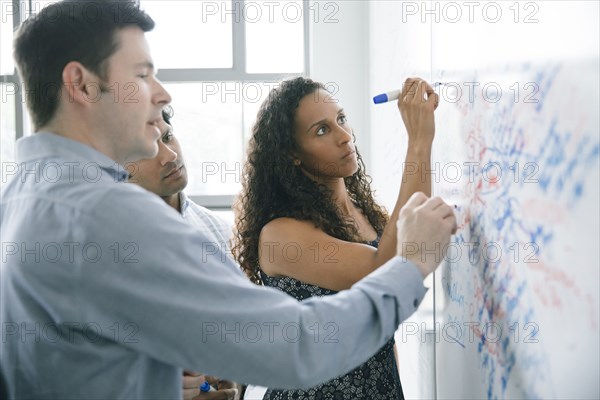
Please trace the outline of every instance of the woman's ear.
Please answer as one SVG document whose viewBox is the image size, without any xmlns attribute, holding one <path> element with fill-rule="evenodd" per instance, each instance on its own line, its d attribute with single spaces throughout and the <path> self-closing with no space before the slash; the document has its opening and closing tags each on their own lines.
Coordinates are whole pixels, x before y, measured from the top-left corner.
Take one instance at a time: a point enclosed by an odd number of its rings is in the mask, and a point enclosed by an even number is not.
<svg viewBox="0 0 600 400">
<path fill-rule="evenodd" d="M 288 155 L 291 161 L 294 166 L 299 166 L 301 165 L 301 161 L 296 151 L 294 150 L 292 150 Z"/>
</svg>

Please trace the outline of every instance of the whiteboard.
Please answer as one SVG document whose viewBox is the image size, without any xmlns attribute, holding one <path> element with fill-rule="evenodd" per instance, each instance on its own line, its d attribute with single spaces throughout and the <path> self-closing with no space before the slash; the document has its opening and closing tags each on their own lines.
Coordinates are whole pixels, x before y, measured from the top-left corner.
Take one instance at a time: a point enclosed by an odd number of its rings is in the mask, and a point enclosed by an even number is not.
<svg viewBox="0 0 600 400">
<path fill-rule="evenodd" d="M 434 331 L 433 353 L 422 339 L 418 344 L 398 340 L 401 376 L 407 397 L 448 399 L 467 398 L 600 398 L 600 327 L 600 291 L 599 214 L 600 192 L 599 9 L 597 1 L 477 2 L 472 22 L 468 20 L 465 2 L 400 2 L 373 1 L 370 7 L 370 66 L 369 86 L 374 95 L 400 86 L 407 76 L 420 76 L 432 82 L 441 81 L 449 84 L 437 89 L 442 99 L 436 114 L 436 136 L 433 155 L 434 193 L 455 206 L 460 228 L 451 245 L 447 259 L 428 285 L 433 287 L 414 320 L 426 319 L 428 329 Z M 374 182 L 379 198 L 389 207 L 394 202 L 405 150 L 405 133 L 395 106 L 371 106 L 371 141 Z M 431 391 L 418 388 L 421 381 L 433 382 Z M 493 21 L 492 10 L 500 10 L 500 19 Z M 455 9 L 463 10 L 462 19 L 456 20 Z M 480 11 L 486 7 L 489 12 L 484 19 Z"/>
<path fill-rule="evenodd" d="M 437 351 L 437 392 L 439 398 L 599 398 L 599 336 L 598 315 L 600 271 L 598 262 L 600 155 L 598 112 L 599 65 L 597 60 L 583 63 L 526 65 L 483 73 L 479 71 L 460 82 L 495 82 L 487 95 L 476 90 L 471 102 L 466 96 L 441 112 L 439 121 L 452 133 L 440 140 L 447 151 L 437 157 L 442 176 L 435 192 L 456 206 L 460 230 L 454 238 L 440 275 L 443 300 L 436 309 L 441 331 Z M 518 92 L 515 82 L 530 85 L 526 96 Z"/>
</svg>

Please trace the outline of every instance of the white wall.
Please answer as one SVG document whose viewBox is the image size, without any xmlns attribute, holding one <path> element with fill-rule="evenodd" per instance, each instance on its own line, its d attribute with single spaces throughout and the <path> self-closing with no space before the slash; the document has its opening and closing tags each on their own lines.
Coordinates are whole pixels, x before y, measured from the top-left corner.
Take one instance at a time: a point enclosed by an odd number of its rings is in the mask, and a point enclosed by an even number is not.
<svg viewBox="0 0 600 400">
<path fill-rule="evenodd" d="M 332 87 L 340 88 L 336 95 L 345 111 L 357 137 L 357 144 L 369 171 L 371 159 L 370 150 L 368 105 L 370 101 L 370 94 L 368 90 L 368 35 L 369 31 L 368 20 L 369 5 L 367 1 L 320 1 L 311 3 L 311 22 L 310 26 L 311 46 L 311 78 L 324 83 L 332 83 Z"/>
</svg>

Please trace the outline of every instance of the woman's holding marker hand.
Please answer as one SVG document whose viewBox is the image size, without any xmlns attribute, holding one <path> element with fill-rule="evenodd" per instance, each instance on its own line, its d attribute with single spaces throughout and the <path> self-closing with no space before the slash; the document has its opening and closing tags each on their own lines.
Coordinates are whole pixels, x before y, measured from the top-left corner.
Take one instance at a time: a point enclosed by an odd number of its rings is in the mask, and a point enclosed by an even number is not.
<svg viewBox="0 0 600 400">
<path fill-rule="evenodd" d="M 408 147 L 404 165 L 403 179 L 397 204 L 395 209 L 403 206 L 413 193 L 420 191 L 431 197 L 431 184 L 430 175 L 426 172 L 431 170 L 431 152 L 435 131 L 434 112 L 439 103 L 439 96 L 427 82 L 419 78 L 408 78 L 403 85 L 402 93 L 397 102 L 400 113 L 408 135 Z M 397 213 L 392 214 L 393 221 L 397 219 Z"/>
<path fill-rule="evenodd" d="M 409 150 L 411 145 L 420 147 L 424 145 L 430 149 L 435 133 L 435 126 L 433 114 L 439 103 L 439 96 L 434 90 L 430 84 L 419 78 L 409 78 L 404 83 L 401 96 L 398 100 L 398 106 L 409 137 Z"/>
<path fill-rule="evenodd" d="M 343 109 L 320 84 L 304 77 L 284 81 L 272 91 L 261 107 L 253 131 L 243 177 L 243 190 L 236 208 L 237 237 L 233 252 L 245 273 L 256 283 L 275 287 L 300 300 L 313 296 L 329 295 L 348 288 L 396 255 L 397 239 L 397 219 L 402 207 L 415 192 L 431 195 L 430 176 L 420 174 L 423 169 L 430 169 L 431 148 L 435 130 L 433 113 L 439 99 L 429 84 L 418 77 L 407 79 L 397 104 L 408 133 L 408 148 L 406 159 L 411 169 L 405 172 L 394 209 L 390 217 L 374 200 L 361 156 L 355 146 L 354 133 Z M 263 399 L 403 399 L 392 338 L 380 351 L 355 370 L 309 390 L 287 390 L 269 389 Z M 444 210 L 441 198 L 437 206 Z M 332 325 L 332 340 L 336 328 Z"/>
</svg>

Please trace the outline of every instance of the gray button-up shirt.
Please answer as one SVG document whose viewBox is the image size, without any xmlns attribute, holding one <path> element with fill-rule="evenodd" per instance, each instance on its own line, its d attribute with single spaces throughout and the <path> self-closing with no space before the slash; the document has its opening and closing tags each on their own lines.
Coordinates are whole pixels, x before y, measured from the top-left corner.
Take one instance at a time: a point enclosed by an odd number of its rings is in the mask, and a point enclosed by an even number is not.
<svg viewBox="0 0 600 400">
<path fill-rule="evenodd" d="M 189 224 L 201 230 L 204 236 L 211 238 L 215 245 L 213 251 L 216 253 L 217 248 L 231 256 L 230 241 L 233 235 L 233 226 L 226 220 L 218 216 L 210 210 L 193 202 L 184 192 L 180 192 L 179 196 L 182 218 Z M 236 271 L 241 271 L 236 264 Z"/>
<path fill-rule="evenodd" d="M 334 296 L 299 302 L 278 290 L 256 286 L 240 274 L 231 258 L 214 251 L 214 242 L 188 224 L 157 196 L 125 181 L 124 169 L 106 156 L 85 145 L 47 132 L 20 139 L 17 145 L 17 163 L 3 166 L 3 178 L 13 175 L 2 190 L 0 216 L 2 254 L 0 318 L 2 333 L 0 364 L 11 398 L 76 399 L 178 399 L 181 395 L 181 367 L 237 381 L 273 387 L 297 388 L 312 386 L 346 372 L 362 363 L 390 338 L 400 323 L 412 314 L 425 293 L 420 272 L 412 263 L 397 257 L 352 287 Z"/>
</svg>

